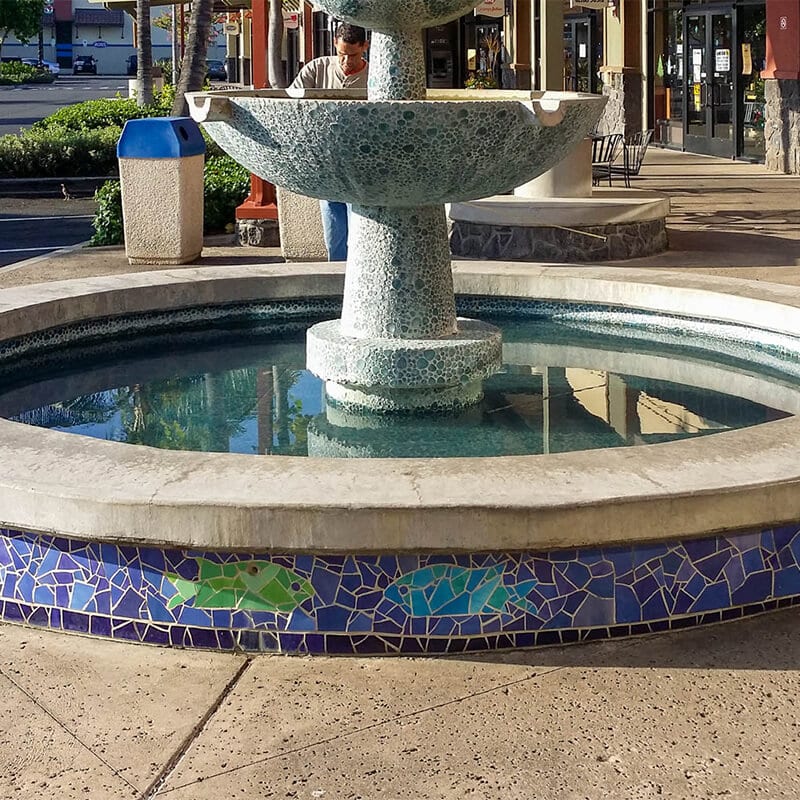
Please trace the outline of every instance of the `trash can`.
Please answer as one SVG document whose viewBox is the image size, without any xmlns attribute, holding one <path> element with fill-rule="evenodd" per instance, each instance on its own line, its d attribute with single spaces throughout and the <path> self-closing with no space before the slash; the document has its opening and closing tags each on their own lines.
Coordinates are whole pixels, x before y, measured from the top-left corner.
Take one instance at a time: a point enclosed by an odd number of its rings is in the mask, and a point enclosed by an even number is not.
<svg viewBox="0 0 800 800">
<path fill-rule="evenodd" d="M 198 125 L 188 116 L 129 120 L 125 125 L 117 147 L 119 163 L 126 253 L 130 264 L 168 265 L 189 263 L 199 257 L 203 244 L 203 176 L 205 144 Z"/>
</svg>

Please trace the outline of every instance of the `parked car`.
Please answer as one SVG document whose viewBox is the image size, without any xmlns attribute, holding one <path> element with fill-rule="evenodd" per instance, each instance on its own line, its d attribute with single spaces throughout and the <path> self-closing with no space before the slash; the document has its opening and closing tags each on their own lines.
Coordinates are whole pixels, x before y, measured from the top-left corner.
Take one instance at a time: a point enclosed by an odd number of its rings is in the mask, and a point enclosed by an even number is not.
<svg viewBox="0 0 800 800">
<path fill-rule="evenodd" d="M 206 63 L 207 70 L 206 77 L 210 80 L 227 80 L 227 73 L 223 61 L 219 60 L 207 60 Z"/>
<path fill-rule="evenodd" d="M 60 75 L 60 66 L 56 63 L 45 60 L 41 62 L 41 66 L 47 69 L 52 74 L 56 76 Z M 36 67 L 40 66 L 40 62 L 35 58 L 22 58 L 22 63 Z"/>
<path fill-rule="evenodd" d="M 136 76 L 138 68 L 138 58 L 137 54 L 133 54 L 128 56 L 126 60 L 126 74 L 129 76 Z"/>
<path fill-rule="evenodd" d="M 90 56 L 78 56 L 73 61 L 73 75 L 81 73 L 86 74 L 97 74 L 97 61 L 93 56 L 89 55 Z"/>
</svg>

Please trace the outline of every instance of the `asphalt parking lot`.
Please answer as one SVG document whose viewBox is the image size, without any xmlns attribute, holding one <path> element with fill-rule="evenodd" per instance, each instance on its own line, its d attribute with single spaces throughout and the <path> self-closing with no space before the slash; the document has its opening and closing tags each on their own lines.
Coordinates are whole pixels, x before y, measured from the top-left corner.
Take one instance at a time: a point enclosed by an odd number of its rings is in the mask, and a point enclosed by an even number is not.
<svg viewBox="0 0 800 800">
<path fill-rule="evenodd" d="M 93 231 L 91 222 L 95 209 L 95 201 L 91 198 L 79 198 L 68 200 L 61 198 L 0 198 L 0 268 L 5 267 L 71 247 L 89 239 Z"/>
</svg>

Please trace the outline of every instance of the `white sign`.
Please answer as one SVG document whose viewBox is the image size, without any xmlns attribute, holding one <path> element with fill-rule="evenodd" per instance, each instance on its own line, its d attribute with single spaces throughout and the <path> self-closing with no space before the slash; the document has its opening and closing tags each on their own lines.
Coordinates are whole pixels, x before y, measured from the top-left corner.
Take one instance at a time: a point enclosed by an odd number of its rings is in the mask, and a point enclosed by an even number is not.
<svg viewBox="0 0 800 800">
<path fill-rule="evenodd" d="M 283 10 L 283 17 L 284 27 L 287 29 L 297 29 L 299 26 L 299 12 L 290 12 Z"/>
<path fill-rule="evenodd" d="M 726 72 L 730 71 L 730 58 L 731 54 L 730 49 L 717 49 L 715 52 L 715 72 Z"/>
<path fill-rule="evenodd" d="M 701 65 L 703 60 L 703 49 L 697 48 L 692 50 L 692 65 Z"/>
<path fill-rule="evenodd" d="M 587 44 L 582 42 L 578 46 L 578 57 L 582 59 L 587 57 Z"/>
<path fill-rule="evenodd" d="M 505 13 L 505 0 L 482 0 L 475 9 L 474 14 L 492 17 L 502 17 Z"/>
<path fill-rule="evenodd" d="M 230 36 L 235 36 L 239 35 L 240 27 L 238 22 L 227 22 L 223 24 L 223 34 Z"/>
</svg>

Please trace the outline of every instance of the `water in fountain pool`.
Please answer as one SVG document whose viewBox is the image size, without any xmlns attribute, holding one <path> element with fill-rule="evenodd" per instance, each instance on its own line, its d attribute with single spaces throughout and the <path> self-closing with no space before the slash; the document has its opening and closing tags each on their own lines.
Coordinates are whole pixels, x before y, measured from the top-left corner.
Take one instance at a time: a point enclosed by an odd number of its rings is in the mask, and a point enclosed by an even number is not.
<svg viewBox="0 0 800 800">
<path fill-rule="evenodd" d="M 168 331 L 80 344 L 0 365 L 0 415 L 24 423 L 97 438 L 170 449 L 322 457 L 435 457 L 524 455 L 659 443 L 754 425 L 797 413 L 800 403 L 797 357 L 765 357 L 763 349 L 747 354 L 736 344 L 700 339 L 689 332 L 654 335 L 652 326 L 596 326 L 580 315 L 558 319 L 492 319 L 503 329 L 503 371 L 485 380 L 483 402 L 460 412 L 386 415 L 353 414 L 326 401 L 324 383 L 304 369 L 305 322 L 295 322 L 287 335 L 285 326 L 255 322 Z"/>
</svg>

